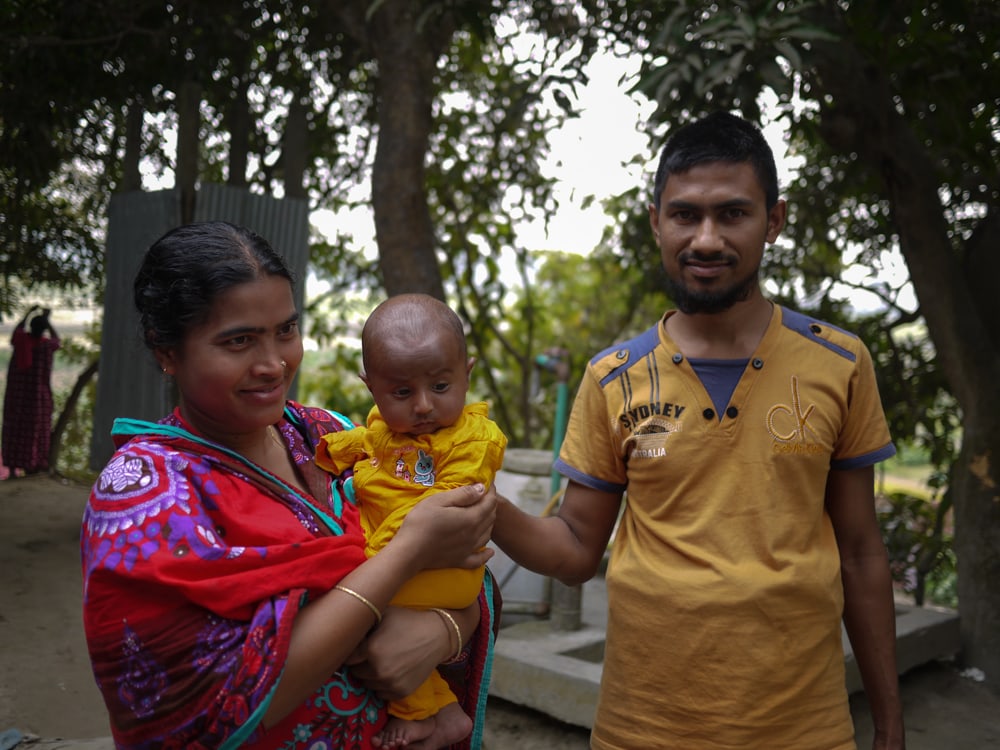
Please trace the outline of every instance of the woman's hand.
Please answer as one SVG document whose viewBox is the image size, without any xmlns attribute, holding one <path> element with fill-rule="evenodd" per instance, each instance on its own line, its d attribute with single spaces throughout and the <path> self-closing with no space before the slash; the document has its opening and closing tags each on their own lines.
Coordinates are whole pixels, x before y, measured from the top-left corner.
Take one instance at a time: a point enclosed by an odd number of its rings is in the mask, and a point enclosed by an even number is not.
<svg viewBox="0 0 1000 750">
<path fill-rule="evenodd" d="M 387 606 L 395 592 L 414 574 L 428 568 L 456 567 L 475 568 L 484 564 L 495 552 L 485 547 L 489 539 L 496 512 L 496 491 L 474 484 L 439 493 L 419 502 L 406 518 L 397 534 L 382 550 L 346 576 L 340 583 L 363 598 L 333 588 L 301 610 L 296 618 L 283 675 L 264 721 L 268 727 L 281 720 L 342 664 L 348 663 L 372 688 L 390 699 L 410 694 L 438 664 L 454 654 L 454 633 L 436 612 L 409 611 Z M 452 613 L 466 639 L 478 626 L 478 601 L 465 610 Z M 365 600 L 385 615 L 380 626 L 366 638 L 373 616 Z"/>
<path fill-rule="evenodd" d="M 494 555 L 494 551 L 486 547 L 491 535 L 496 515 L 497 497 L 494 487 L 486 489 L 481 484 L 462 487 L 437 493 L 418 503 L 409 513 L 396 536 L 389 544 L 414 544 L 420 547 L 417 557 L 419 567 L 415 570 L 452 567 L 471 569 L 481 566 Z"/>
<path fill-rule="evenodd" d="M 432 611 L 422 611 L 391 607 L 386 610 L 382 623 L 355 651 L 347 661 L 355 675 L 385 700 L 396 700 L 410 694 L 430 675 L 437 665 L 454 653 L 454 641 L 439 615 Z M 473 605 L 478 613 L 478 602 Z"/>
</svg>

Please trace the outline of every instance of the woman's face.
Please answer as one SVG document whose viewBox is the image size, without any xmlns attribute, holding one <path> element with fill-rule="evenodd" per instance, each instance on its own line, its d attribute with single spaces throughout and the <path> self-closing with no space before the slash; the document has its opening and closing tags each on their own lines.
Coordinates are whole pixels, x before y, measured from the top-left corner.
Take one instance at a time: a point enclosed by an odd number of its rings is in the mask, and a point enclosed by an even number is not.
<svg viewBox="0 0 1000 750">
<path fill-rule="evenodd" d="M 189 330 L 178 347 L 158 352 L 158 360 L 166 372 L 174 378 L 178 389 L 182 415 L 197 431 L 229 447 L 237 447 L 244 439 L 252 439 L 282 416 L 287 390 L 302 360 L 303 350 L 291 285 L 287 279 L 277 276 L 266 276 L 229 289 L 216 299 L 205 322 Z"/>
</svg>

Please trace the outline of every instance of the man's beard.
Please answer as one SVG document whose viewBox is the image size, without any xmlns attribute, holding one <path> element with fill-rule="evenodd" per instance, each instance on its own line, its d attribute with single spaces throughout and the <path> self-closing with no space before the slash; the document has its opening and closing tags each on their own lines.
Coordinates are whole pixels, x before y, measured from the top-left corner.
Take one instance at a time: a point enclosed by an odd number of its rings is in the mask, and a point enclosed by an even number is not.
<svg viewBox="0 0 1000 750">
<path fill-rule="evenodd" d="M 675 279 L 665 274 L 665 285 L 667 293 L 680 311 L 686 314 L 716 314 L 726 311 L 739 302 L 745 301 L 759 285 L 759 266 L 742 280 L 731 286 L 720 290 L 698 289 L 684 284 L 679 278 Z"/>
</svg>

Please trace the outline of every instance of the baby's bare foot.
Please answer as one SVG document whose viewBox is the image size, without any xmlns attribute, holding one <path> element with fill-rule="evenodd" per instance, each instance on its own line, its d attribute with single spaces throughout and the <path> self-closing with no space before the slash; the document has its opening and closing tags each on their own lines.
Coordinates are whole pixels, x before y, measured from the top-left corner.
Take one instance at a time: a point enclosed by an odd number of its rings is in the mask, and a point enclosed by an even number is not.
<svg viewBox="0 0 1000 750">
<path fill-rule="evenodd" d="M 462 740 L 469 735 L 473 727 L 473 720 L 465 714 L 458 702 L 453 702 L 441 709 L 435 716 L 435 726 L 431 735 L 421 742 L 412 744 L 407 747 L 413 750 L 436 750 L 447 747 Z"/>
<path fill-rule="evenodd" d="M 372 740 L 372 746 L 381 750 L 390 750 L 407 747 L 412 743 L 429 738 L 434 733 L 436 724 L 436 717 L 432 716 L 422 720 L 407 720 L 396 717 L 390 716 L 385 726 Z"/>
</svg>

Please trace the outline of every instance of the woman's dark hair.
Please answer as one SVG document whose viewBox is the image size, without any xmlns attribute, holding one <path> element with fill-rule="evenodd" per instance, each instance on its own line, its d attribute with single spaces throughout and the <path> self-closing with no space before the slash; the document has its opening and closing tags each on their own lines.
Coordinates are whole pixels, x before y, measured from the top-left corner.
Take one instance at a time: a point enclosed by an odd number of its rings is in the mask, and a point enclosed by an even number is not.
<svg viewBox="0 0 1000 750">
<path fill-rule="evenodd" d="M 669 175 L 683 173 L 702 164 L 714 162 L 743 163 L 750 162 L 765 193 L 766 208 L 768 212 L 778 201 L 778 178 L 773 152 L 759 128 L 750 122 L 727 112 L 717 111 L 701 119 L 684 125 L 670 136 L 662 149 L 654 182 L 653 204 L 659 210 L 661 197 Z"/>
<path fill-rule="evenodd" d="M 232 287 L 267 276 L 280 276 L 294 284 L 294 277 L 283 260 L 262 237 L 247 229 L 227 222 L 216 221 L 181 226 L 166 233 L 149 248 L 134 281 L 134 303 L 138 312 L 144 343 L 153 350 L 178 346 L 190 328 L 206 320 L 211 307 L 219 295 Z"/>
<path fill-rule="evenodd" d="M 48 312 L 41 312 L 31 319 L 29 325 L 29 329 L 32 336 L 40 338 L 49 326 L 49 316 Z"/>
</svg>

